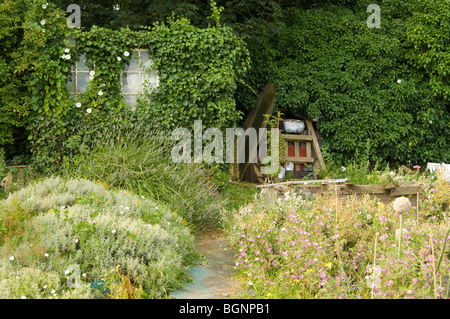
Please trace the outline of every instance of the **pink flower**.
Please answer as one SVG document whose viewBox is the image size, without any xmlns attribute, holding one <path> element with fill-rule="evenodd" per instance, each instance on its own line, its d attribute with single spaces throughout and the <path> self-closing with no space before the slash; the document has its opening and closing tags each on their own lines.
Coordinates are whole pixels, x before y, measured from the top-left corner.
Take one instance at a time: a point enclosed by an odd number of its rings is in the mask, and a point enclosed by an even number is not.
<svg viewBox="0 0 450 319">
<path fill-rule="evenodd" d="M 421 167 L 422 166 L 416 165 L 412 167 L 415 169 L 421 169 Z"/>
</svg>

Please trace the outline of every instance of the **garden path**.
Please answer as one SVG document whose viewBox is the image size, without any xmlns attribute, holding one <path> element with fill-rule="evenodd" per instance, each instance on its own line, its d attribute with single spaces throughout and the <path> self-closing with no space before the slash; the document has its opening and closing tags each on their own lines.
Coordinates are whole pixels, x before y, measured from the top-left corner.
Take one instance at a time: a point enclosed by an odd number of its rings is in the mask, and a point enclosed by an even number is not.
<svg viewBox="0 0 450 319">
<path fill-rule="evenodd" d="M 235 249 L 231 247 L 222 230 L 214 228 L 215 229 L 208 229 L 197 237 L 195 243 L 195 249 L 205 257 L 206 263 L 192 267 L 190 271 L 193 280 L 181 289 L 173 292 L 169 298 L 184 299 L 216 299 L 237 298 L 240 292 L 240 283 L 233 277 L 234 269 L 234 263 Z"/>
</svg>

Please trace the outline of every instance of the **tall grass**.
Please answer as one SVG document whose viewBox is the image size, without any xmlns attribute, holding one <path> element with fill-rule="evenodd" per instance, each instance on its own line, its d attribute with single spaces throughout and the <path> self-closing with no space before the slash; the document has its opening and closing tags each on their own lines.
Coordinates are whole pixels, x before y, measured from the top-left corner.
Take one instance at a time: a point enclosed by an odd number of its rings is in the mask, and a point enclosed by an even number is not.
<svg viewBox="0 0 450 319">
<path fill-rule="evenodd" d="M 161 129 L 156 123 L 137 121 L 131 125 L 115 124 L 105 129 L 94 142 L 82 143 L 78 154 L 66 157 L 62 166 L 58 171 L 52 173 L 70 177 L 80 177 L 95 181 L 99 180 L 114 188 L 123 188 L 138 194 L 148 196 L 158 201 L 163 202 L 186 219 L 195 228 L 201 228 L 217 223 L 220 209 L 226 204 L 227 199 L 217 191 L 217 187 L 208 180 L 198 164 L 174 163 L 171 159 L 171 151 L 174 142 L 170 140 L 170 133 Z"/>
</svg>

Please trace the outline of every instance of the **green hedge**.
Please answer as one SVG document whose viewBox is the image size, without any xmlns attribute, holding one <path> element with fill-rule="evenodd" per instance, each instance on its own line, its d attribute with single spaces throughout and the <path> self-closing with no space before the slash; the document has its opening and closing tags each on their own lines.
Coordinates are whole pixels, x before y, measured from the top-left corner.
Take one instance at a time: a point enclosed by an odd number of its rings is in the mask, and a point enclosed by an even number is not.
<svg viewBox="0 0 450 319">
<path fill-rule="evenodd" d="M 248 40 L 253 66 L 246 81 L 256 87 L 261 87 L 269 79 L 277 85 L 277 106 L 305 113 L 311 118 L 318 118 L 318 127 L 324 139 L 324 150 L 337 163 L 351 162 L 356 154 L 364 154 L 369 143 L 369 159 L 373 162 L 390 162 L 392 166 L 398 164 L 424 165 L 428 162 L 450 162 L 450 152 L 448 146 L 450 142 L 449 85 L 448 74 L 450 70 L 448 49 L 450 38 L 444 35 L 450 32 L 450 8 L 445 0 L 422 1 L 399 1 L 385 0 L 377 2 L 381 8 L 381 28 L 368 28 L 366 21 L 370 14 L 366 10 L 371 1 L 359 1 L 353 6 L 320 5 L 307 10 L 295 10 L 288 21 L 271 24 L 261 36 Z M 253 106 L 253 95 L 242 86 L 239 90 L 238 98 L 241 108 L 247 109 Z"/>
</svg>

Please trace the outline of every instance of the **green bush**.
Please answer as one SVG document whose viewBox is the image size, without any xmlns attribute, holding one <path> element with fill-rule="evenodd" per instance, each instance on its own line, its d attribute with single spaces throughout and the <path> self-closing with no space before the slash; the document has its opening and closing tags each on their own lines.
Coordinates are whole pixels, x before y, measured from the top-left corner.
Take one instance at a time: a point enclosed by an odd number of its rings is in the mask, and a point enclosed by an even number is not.
<svg viewBox="0 0 450 319">
<path fill-rule="evenodd" d="M 14 258 L 10 260 L 16 272 L 25 271 L 27 267 L 38 273 L 45 272 L 55 281 L 55 275 L 63 282 L 67 280 L 72 265 L 77 265 L 80 270 L 80 279 L 82 284 L 90 284 L 101 281 L 105 281 L 111 270 L 120 266 L 120 274 L 128 278 L 136 290 L 142 290 L 141 297 L 154 298 L 163 298 L 172 289 L 181 285 L 186 277 L 187 265 L 193 261 L 193 239 L 182 218 L 163 205 L 146 198 L 132 194 L 124 190 L 112 191 L 100 184 L 81 179 L 64 180 L 58 176 L 37 182 L 13 194 L 0 203 L 2 227 L 0 233 L 2 259 Z M 23 293 L 15 281 L 10 281 L 9 289 L 12 297 Z M 71 287 L 60 284 L 58 296 L 70 293 Z M 38 292 L 29 290 L 26 297 L 40 297 Z M 45 280 L 38 275 L 38 284 L 30 286 L 38 289 Z M 12 225 L 16 225 L 15 231 L 10 231 Z"/>
</svg>

